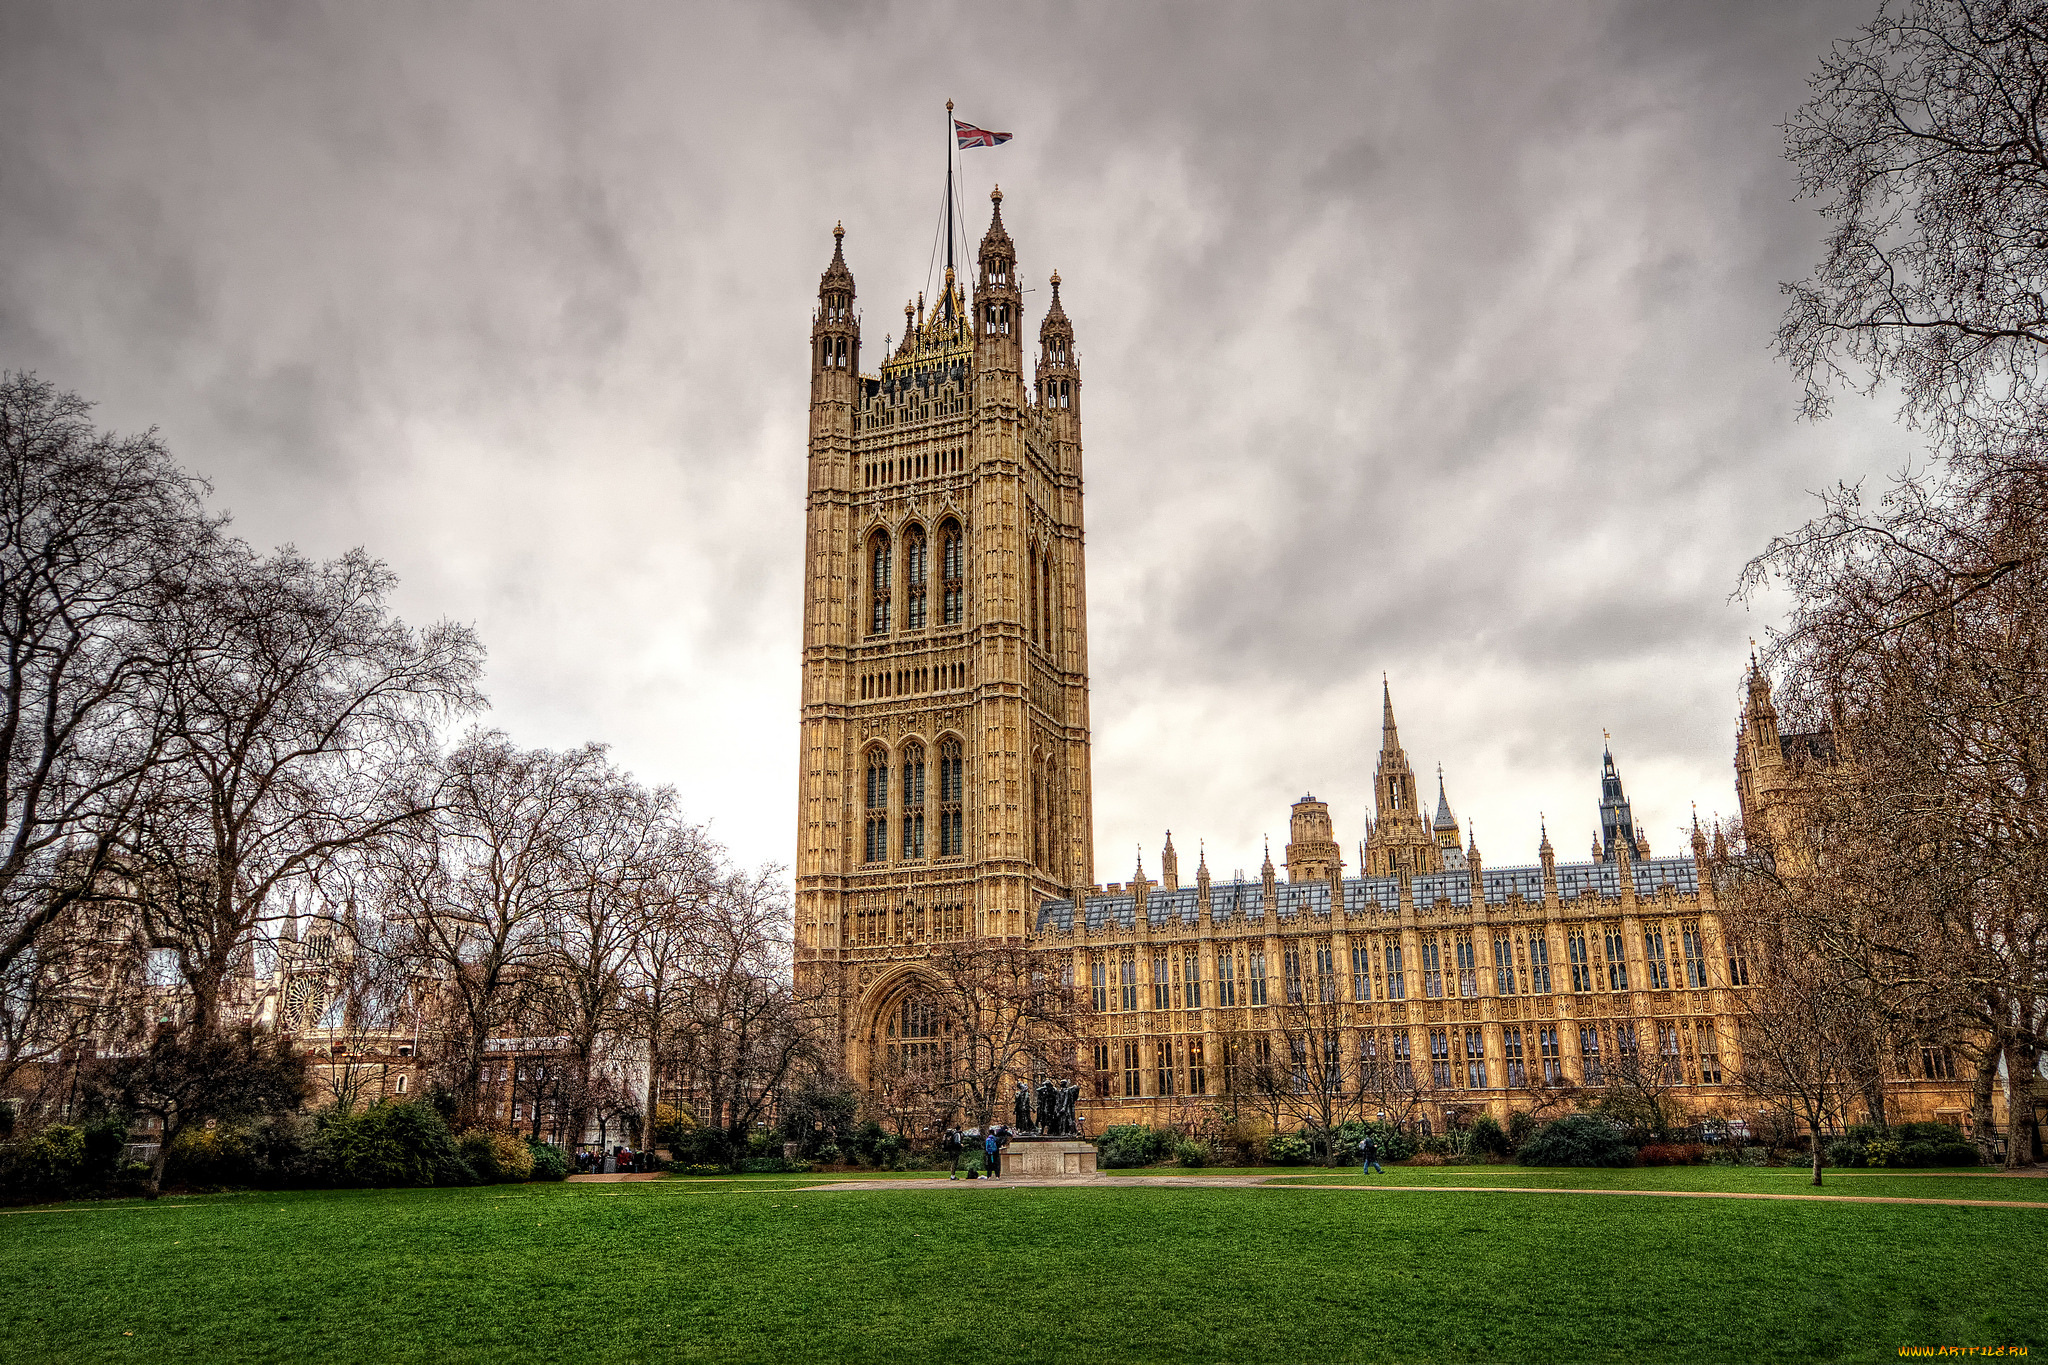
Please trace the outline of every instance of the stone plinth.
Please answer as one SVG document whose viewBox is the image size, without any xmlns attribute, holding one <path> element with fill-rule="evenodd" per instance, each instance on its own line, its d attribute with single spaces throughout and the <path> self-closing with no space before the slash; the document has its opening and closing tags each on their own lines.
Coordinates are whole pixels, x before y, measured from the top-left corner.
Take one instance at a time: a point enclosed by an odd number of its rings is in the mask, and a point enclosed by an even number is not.
<svg viewBox="0 0 2048 1365">
<path fill-rule="evenodd" d="M 1014 1135 L 1002 1154 L 1002 1176 L 1068 1176 L 1093 1175 L 1097 1171 L 1096 1150 L 1093 1144 L 1076 1138 Z"/>
</svg>

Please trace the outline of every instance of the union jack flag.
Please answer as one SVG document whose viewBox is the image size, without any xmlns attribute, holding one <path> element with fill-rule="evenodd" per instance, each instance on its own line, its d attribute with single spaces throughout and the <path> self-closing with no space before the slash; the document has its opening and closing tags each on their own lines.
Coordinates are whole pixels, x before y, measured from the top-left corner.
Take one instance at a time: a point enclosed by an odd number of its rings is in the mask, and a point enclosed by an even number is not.
<svg viewBox="0 0 2048 1365">
<path fill-rule="evenodd" d="M 954 119 L 958 147 L 962 149 L 976 147 L 994 147 L 1011 140 L 1012 134 L 1005 132 L 996 132 L 980 128 L 966 122 Z"/>
</svg>

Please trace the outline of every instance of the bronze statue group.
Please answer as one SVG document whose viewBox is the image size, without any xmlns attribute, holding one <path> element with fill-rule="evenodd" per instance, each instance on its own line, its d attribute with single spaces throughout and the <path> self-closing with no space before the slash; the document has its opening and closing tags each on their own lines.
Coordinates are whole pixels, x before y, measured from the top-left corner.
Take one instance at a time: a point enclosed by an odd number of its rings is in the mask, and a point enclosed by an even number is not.
<svg viewBox="0 0 2048 1365">
<path fill-rule="evenodd" d="M 1018 1131 L 1035 1131 L 1042 1136 L 1070 1136 L 1077 1133 L 1077 1110 L 1080 1087 L 1068 1081 L 1045 1079 L 1038 1082 L 1035 1088 L 1017 1082 L 1013 1099 L 1014 1120 Z M 1035 1098 L 1036 1124 L 1032 1124 Z"/>
<path fill-rule="evenodd" d="M 1000 1177 L 1001 1154 L 1015 1132 L 1041 1137 L 1078 1136 L 1078 1101 L 1081 1087 L 1069 1081 L 1045 1079 L 1033 1086 L 1017 1083 L 1013 1097 L 1013 1128 L 995 1123 L 980 1135 L 984 1158 L 984 1170 L 988 1178 Z M 961 1159 L 971 1132 L 948 1128 L 943 1139 L 944 1150 L 952 1157 L 953 1170 L 950 1178 L 958 1179 Z M 970 1166 L 969 1179 L 976 1174 Z"/>
</svg>

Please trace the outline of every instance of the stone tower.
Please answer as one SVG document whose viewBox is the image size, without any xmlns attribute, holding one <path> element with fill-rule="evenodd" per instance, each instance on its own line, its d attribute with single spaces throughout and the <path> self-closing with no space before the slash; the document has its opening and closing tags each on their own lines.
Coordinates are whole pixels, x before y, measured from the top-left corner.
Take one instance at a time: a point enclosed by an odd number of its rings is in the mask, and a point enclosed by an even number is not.
<svg viewBox="0 0 2048 1365">
<path fill-rule="evenodd" d="M 1341 853 L 1335 840 L 1328 803 L 1316 800 L 1310 792 L 1292 806 L 1290 814 L 1290 839 L 1284 851 L 1288 882 L 1325 881 L 1342 873 Z"/>
<path fill-rule="evenodd" d="M 1441 851 L 1418 799 L 1415 777 L 1399 738 L 1388 688 L 1383 681 L 1383 737 L 1374 784 L 1375 812 L 1364 854 L 1366 876 L 1373 877 L 1441 871 Z"/>
<path fill-rule="evenodd" d="M 949 261 L 938 301 L 906 304 L 904 337 L 863 374 L 854 284 L 839 238 L 821 282 L 813 321 L 795 930 L 799 982 L 836 1000 L 847 1068 L 859 1078 L 917 1030 L 917 963 L 934 945 L 977 935 L 1021 940 L 1037 904 L 1093 882 L 1079 362 L 1055 273 L 1031 384 L 1026 382 L 1022 286 L 997 190 L 968 300 Z"/>
</svg>

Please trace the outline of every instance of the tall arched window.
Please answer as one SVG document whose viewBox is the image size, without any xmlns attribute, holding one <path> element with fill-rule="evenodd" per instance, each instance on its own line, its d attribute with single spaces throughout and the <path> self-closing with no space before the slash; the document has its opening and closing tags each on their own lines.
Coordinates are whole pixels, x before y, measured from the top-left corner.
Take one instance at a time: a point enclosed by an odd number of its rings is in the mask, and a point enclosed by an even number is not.
<svg viewBox="0 0 2048 1365">
<path fill-rule="evenodd" d="M 1048 550 L 1041 558 L 1039 579 L 1042 601 L 1043 628 L 1045 646 L 1049 651 L 1055 647 L 1054 627 L 1052 559 Z"/>
<path fill-rule="evenodd" d="M 866 806 L 864 862 L 877 863 L 886 861 L 888 845 L 888 814 L 889 764 L 886 752 L 878 748 L 870 751 L 866 771 Z"/>
<path fill-rule="evenodd" d="M 964 853 L 963 799 L 964 795 L 964 767 L 961 743 L 954 738 L 942 742 L 939 766 L 939 856 L 944 857 L 958 857 Z"/>
<path fill-rule="evenodd" d="M 1040 643 L 1040 594 L 1039 555 L 1034 548 L 1027 551 L 1028 569 L 1028 600 L 1027 615 L 1030 641 L 1034 644 Z"/>
<path fill-rule="evenodd" d="M 913 526 L 905 532 L 906 589 L 906 629 L 921 629 L 927 624 L 926 601 L 928 570 L 928 546 L 924 530 L 920 527 Z"/>
<path fill-rule="evenodd" d="M 869 559 L 871 603 L 870 635 L 889 634 L 892 596 L 892 561 L 890 540 L 885 533 L 877 533 L 870 543 Z"/>
<path fill-rule="evenodd" d="M 925 855 L 925 813 L 926 779 L 925 750 L 921 745 L 913 743 L 904 748 L 901 766 L 901 857 L 905 860 L 921 860 Z"/>
<path fill-rule="evenodd" d="M 949 521 L 941 525 L 941 573 L 943 597 L 943 624 L 949 626 L 961 624 L 964 619 L 964 547 L 961 529 L 957 523 Z"/>
<path fill-rule="evenodd" d="M 1047 837 L 1045 814 L 1046 793 L 1043 770 L 1038 762 L 1034 760 L 1031 773 L 1031 795 L 1032 861 L 1034 866 L 1044 869 Z"/>
</svg>

